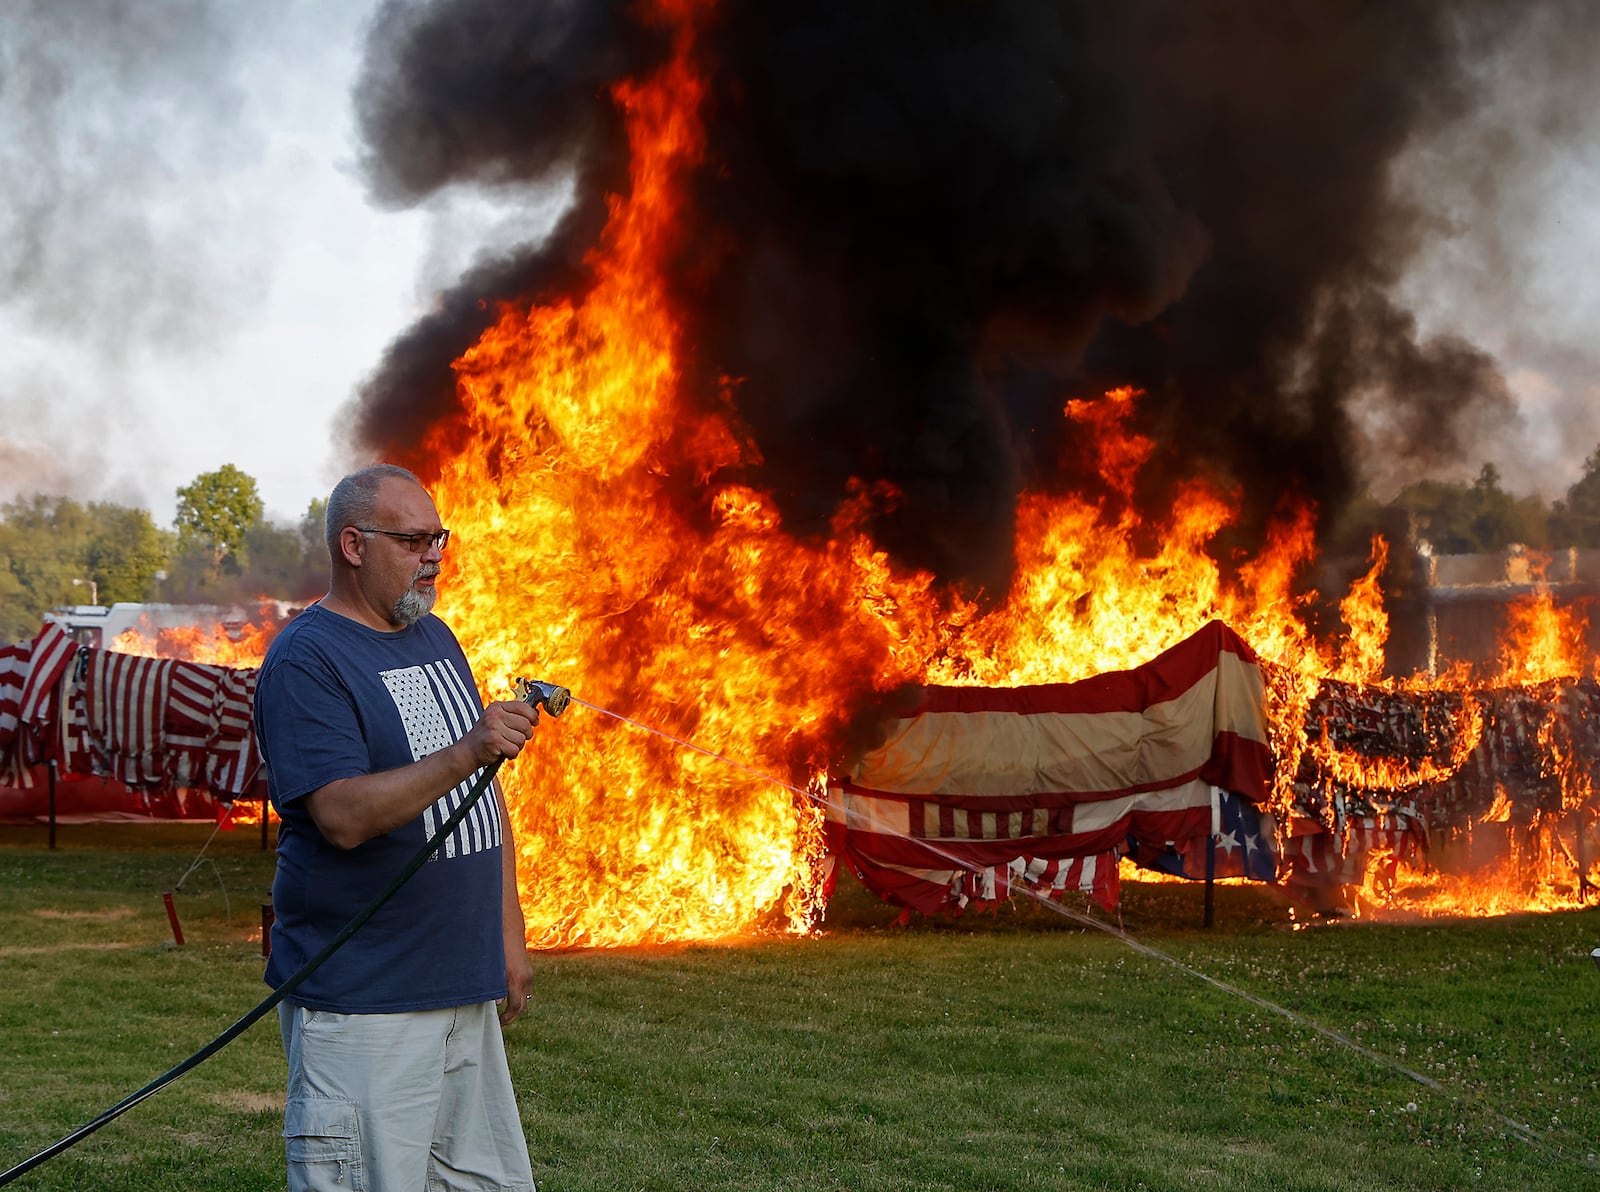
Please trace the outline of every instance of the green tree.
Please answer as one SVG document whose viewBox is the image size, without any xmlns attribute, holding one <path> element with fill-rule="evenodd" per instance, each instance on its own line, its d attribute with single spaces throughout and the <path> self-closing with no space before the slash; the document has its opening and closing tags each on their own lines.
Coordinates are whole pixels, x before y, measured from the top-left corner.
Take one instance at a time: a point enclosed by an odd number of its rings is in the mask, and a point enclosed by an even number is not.
<svg viewBox="0 0 1600 1192">
<path fill-rule="evenodd" d="M 88 509 L 93 529 L 86 553 L 86 567 L 97 584 L 99 601 L 107 605 L 119 601 L 137 602 L 151 600 L 155 596 L 159 575 L 169 564 L 174 536 L 159 530 L 147 510 L 130 508 L 106 503 L 92 503 Z"/>
<path fill-rule="evenodd" d="M 224 599 L 224 585 L 231 583 L 232 576 L 223 574 L 217 565 L 212 551 L 206 544 L 192 538 L 187 542 L 176 540 L 166 570 L 167 574 L 159 588 L 159 600 L 181 603 L 213 603 Z"/>
<path fill-rule="evenodd" d="M 1589 548 L 1600 547 L 1600 445 L 1586 458 L 1582 477 L 1570 487 L 1563 498 L 1556 501 L 1551 515 L 1552 535 L 1557 545 Z"/>
<path fill-rule="evenodd" d="M 1425 480 L 1403 488 L 1391 505 L 1413 516 L 1420 536 L 1430 541 L 1440 554 L 1494 553 L 1516 542 L 1537 549 L 1549 544 L 1549 512 L 1537 497 L 1516 497 L 1504 490 L 1497 467 L 1486 462 L 1472 485 Z"/>
<path fill-rule="evenodd" d="M 33 639 L 39 627 L 41 617 L 33 610 L 30 596 L 10 569 L 8 557 L 0 553 L 0 563 L 7 564 L 0 567 L 0 643 L 18 642 Z"/>
<path fill-rule="evenodd" d="M 326 580 L 326 551 L 319 528 L 313 540 L 307 529 L 314 517 L 319 526 L 325 502 L 315 501 L 299 523 L 279 524 L 258 516 L 244 527 L 219 564 L 212 546 L 199 535 L 192 532 L 173 549 L 167 579 L 161 588 L 170 598 L 187 601 L 249 604 L 261 598 L 297 600 L 319 593 Z"/>
<path fill-rule="evenodd" d="M 184 554 L 196 547 L 209 552 L 214 573 L 220 574 L 224 569 L 237 573 L 241 568 L 239 553 L 250 527 L 261 519 L 264 507 L 254 479 L 231 464 L 225 464 L 216 471 L 200 474 L 191 483 L 176 490 L 178 501 L 175 523 L 178 537 L 177 551 Z"/>
<path fill-rule="evenodd" d="M 64 497 L 34 495 L 9 503 L 0 510 L 0 566 L 7 578 L 0 586 L 4 614 L 0 614 L 0 636 L 7 640 L 31 639 L 38 632 L 43 612 L 63 604 L 88 603 L 99 582 L 89 564 L 89 546 L 95 529 L 91 514 L 82 504 Z"/>
<path fill-rule="evenodd" d="M 305 591 L 310 563 L 306 544 L 300 527 L 280 526 L 260 520 L 247 529 L 242 553 L 247 565 L 241 576 L 253 595 L 286 598 L 297 597 Z"/>
<path fill-rule="evenodd" d="M 1477 510 L 1479 537 L 1487 543 L 1484 550 L 1497 550 L 1513 544 L 1520 544 L 1535 549 L 1545 549 L 1550 545 L 1549 508 L 1538 496 L 1513 496 L 1500 488 L 1498 471 L 1486 463 L 1479 479 L 1486 484 L 1482 492 L 1482 503 Z M 1492 479 L 1492 489 L 1486 483 Z"/>
<path fill-rule="evenodd" d="M 299 526 L 301 535 L 306 544 L 307 555 L 312 559 L 322 560 L 327 554 L 325 531 L 328 501 L 324 498 L 314 498 L 309 504 Z"/>
</svg>

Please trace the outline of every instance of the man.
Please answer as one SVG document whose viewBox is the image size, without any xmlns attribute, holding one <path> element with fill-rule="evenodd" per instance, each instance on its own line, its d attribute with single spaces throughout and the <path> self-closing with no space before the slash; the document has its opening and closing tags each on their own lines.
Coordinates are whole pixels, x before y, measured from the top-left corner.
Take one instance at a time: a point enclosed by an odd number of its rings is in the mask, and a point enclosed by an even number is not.
<svg viewBox="0 0 1600 1192">
<path fill-rule="evenodd" d="M 281 817 L 268 980 L 275 988 L 295 974 L 380 893 L 458 806 L 485 765 L 518 755 L 538 722 L 536 707 L 516 700 L 481 706 L 471 669 L 452 632 L 431 613 L 446 532 L 431 498 L 412 472 L 381 463 L 343 478 L 328 498 L 326 530 L 331 568 L 329 592 L 283 629 L 268 651 L 259 673 L 254 713 L 275 809 Z M 532 978 L 516 884 L 511 828 L 494 783 L 470 814 L 380 911 L 279 1006 L 288 1067 L 285 1135 L 290 1190 L 363 1187 L 388 1192 L 446 1189 L 534 1189 L 500 1034 L 529 1001 Z"/>
</svg>

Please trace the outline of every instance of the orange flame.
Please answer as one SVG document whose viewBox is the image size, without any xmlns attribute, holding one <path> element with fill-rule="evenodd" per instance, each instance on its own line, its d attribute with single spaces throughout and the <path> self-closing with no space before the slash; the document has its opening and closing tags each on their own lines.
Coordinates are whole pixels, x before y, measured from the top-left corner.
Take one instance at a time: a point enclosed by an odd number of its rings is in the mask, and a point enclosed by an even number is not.
<svg viewBox="0 0 1600 1192">
<path fill-rule="evenodd" d="M 158 629 L 151 635 L 138 629 L 126 630 L 115 638 L 111 648 L 118 652 L 144 656 L 180 659 L 199 663 L 244 669 L 259 666 L 276 626 L 247 626 L 243 634 L 237 636 L 220 622 L 211 627 L 165 627 Z"/>
<path fill-rule="evenodd" d="M 1594 673 L 1598 660 L 1586 653 L 1586 620 L 1579 610 L 1556 608 L 1549 586 L 1540 585 L 1532 595 L 1513 604 L 1510 609 L 1509 623 L 1503 635 L 1498 680 L 1508 684 L 1538 683 Z"/>
<path fill-rule="evenodd" d="M 676 55 L 657 75 L 615 88 L 633 150 L 631 192 L 611 198 L 609 223 L 587 261 L 593 283 L 579 296 L 501 309 L 493 326 L 456 363 L 461 412 L 434 426 L 417 459 L 460 546 L 448 559 L 444 606 L 491 697 L 504 697 L 515 675 L 570 685 L 576 706 L 541 727 L 535 747 L 501 774 L 517 836 L 529 942 L 538 948 L 720 938 L 769 927 L 805 931 L 819 914 L 820 822 L 805 793 L 848 749 L 851 713 L 906 681 L 1003 685 L 1070 680 L 1143 662 L 1217 618 L 1225 619 L 1267 660 L 1282 805 L 1302 753 L 1324 747 L 1304 733 L 1305 710 L 1324 676 L 1379 683 L 1388 628 L 1379 583 L 1388 545 L 1375 540 L 1371 569 L 1339 606 L 1350 633 L 1338 651 L 1314 641 L 1301 616 L 1314 596 L 1295 583 L 1313 556 L 1314 508 L 1291 505 L 1270 529 L 1264 549 L 1227 580 L 1210 552 L 1235 514 L 1229 495 L 1190 481 L 1168 517 L 1149 521 L 1132 507 L 1132 478 L 1153 445 L 1127 429 L 1137 392 L 1066 402 L 1064 414 L 1095 433 L 1095 463 L 1108 493 L 1101 501 L 1024 494 L 1017 514 L 1015 584 L 993 605 L 939 587 L 929 575 L 897 569 L 865 531 L 869 515 L 898 499 L 891 487 L 858 485 L 823 538 L 803 541 L 786 532 L 773 497 L 738 480 L 738 468 L 760 463 L 733 410 L 730 379 L 716 402 L 692 404 L 683 391 L 681 334 L 664 283 L 685 173 L 702 162 L 692 16 L 657 7 L 678 24 Z M 1447 760 L 1382 774 L 1357 759 L 1326 759 L 1343 781 L 1402 790 L 1439 776 L 1472 750 L 1482 725 L 1468 716 Z"/>
<path fill-rule="evenodd" d="M 117 652 L 149 657 L 171 658 L 205 664 L 247 669 L 259 666 L 268 645 L 280 627 L 281 621 L 271 600 L 263 598 L 258 616 L 254 620 L 239 622 L 218 621 L 209 626 L 154 627 L 143 617 L 137 626 L 118 634 L 109 647 Z"/>
<path fill-rule="evenodd" d="M 1359 683 L 1376 681 L 1383 673 L 1388 632 L 1388 618 L 1383 606 L 1379 580 L 1388 559 L 1388 544 L 1380 537 L 1374 537 L 1372 544 L 1372 563 L 1368 572 L 1353 585 L 1340 604 L 1341 615 L 1351 632 L 1340 655 L 1334 678 Z"/>
<path fill-rule="evenodd" d="M 1137 516 L 1080 502 L 1028 498 L 1018 520 L 1019 578 L 1005 611 L 988 614 L 924 576 L 896 571 L 861 529 L 866 513 L 897 499 L 888 488 L 861 488 L 841 510 L 826 541 L 802 542 L 785 533 L 770 495 L 722 478 L 755 455 L 731 412 L 696 414 L 680 394 L 678 334 L 661 281 L 683 170 L 699 162 L 698 84 L 690 68 L 692 28 L 684 26 L 676 59 L 654 78 L 617 88 L 633 141 L 633 191 L 612 201 L 611 220 L 589 263 L 595 282 L 581 298 L 501 312 L 498 322 L 457 363 L 463 412 L 431 433 L 437 499 L 464 548 L 451 564 L 448 613 L 491 691 L 518 674 L 569 684 L 580 703 L 560 721 L 545 723 L 536 753 L 502 773 L 518 837 L 530 942 L 539 947 L 720 938 L 781 918 L 790 930 L 806 929 L 818 911 L 819 821 L 803 790 L 838 757 L 847 718 L 864 697 L 910 680 L 985 682 L 1059 681 L 1141 661 L 1221 614 L 1248 628 L 1273 601 L 1287 609 L 1287 562 L 1257 568 L 1257 593 L 1228 594 L 1204 548 L 1231 516 L 1226 501 L 1196 485 L 1160 536 L 1166 545 L 1144 558 L 1130 544 Z M 1113 438 L 1134 394 L 1120 391 L 1104 410 L 1074 402 L 1068 415 L 1104 423 L 1102 462 L 1113 475 L 1149 451 L 1134 438 Z M 1303 511 L 1278 547 L 1285 554 L 1309 557 L 1311 517 Z M 1303 644 L 1304 633 L 1280 626 L 1274 633 Z"/>
</svg>

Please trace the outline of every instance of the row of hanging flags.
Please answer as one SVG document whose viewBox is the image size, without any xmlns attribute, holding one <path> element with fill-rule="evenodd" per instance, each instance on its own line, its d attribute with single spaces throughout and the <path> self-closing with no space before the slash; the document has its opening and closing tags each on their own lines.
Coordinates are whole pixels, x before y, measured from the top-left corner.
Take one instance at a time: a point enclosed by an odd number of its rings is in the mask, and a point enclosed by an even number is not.
<svg viewBox="0 0 1600 1192">
<path fill-rule="evenodd" d="M 78 645 L 61 626 L 48 621 L 33 641 L 0 646 L 0 786 L 19 792 L 35 792 L 52 762 L 60 778 L 103 778 L 126 790 L 125 811 L 166 818 L 219 815 L 241 796 L 259 800 L 264 790 L 261 757 L 251 721 L 256 670 L 140 656 Z"/>
<path fill-rule="evenodd" d="M 1593 803 L 1600 766 L 1600 685 L 1593 676 L 1516 685 L 1415 691 L 1324 680 L 1307 708 L 1307 735 L 1325 740 L 1328 751 L 1303 753 L 1292 783 L 1292 816 L 1285 835 L 1285 855 L 1298 882 L 1330 886 L 1359 882 L 1373 854 L 1382 856 L 1390 877 L 1399 861 L 1416 861 L 1427 851 L 1430 829 L 1463 830 L 1498 822 L 1510 828 L 1557 824 Z M 1356 784 L 1325 760 L 1328 755 L 1384 761 L 1389 775 L 1384 781 Z M 1587 868 L 1581 857 L 1573 857 L 1575 869 Z"/>
<path fill-rule="evenodd" d="M 1118 901 L 1118 859 L 1130 853 L 1139 864 L 1190 878 L 1241 876 L 1272 882 L 1278 873 L 1273 820 L 1264 812 L 1272 772 L 1261 667 L 1251 649 L 1223 623 L 1215 622 L 1146 665 L 1073 683 L 1019 688 L 925 688 L 920 706 L 901 719 L 887 741 L 828 793 L 830 846 L 869 889 L 908 908 L 932 913 L 1005 898 L 1015 882 L 1055 892 L 1081 890 L 1110 908 Z M 60 776 L 94 775 L 123 785 L 134 809 L 157 817 L 214 813 L 246 793 L 259 798 L 261 760 L 250 718 L 256 671 L 138 656 L 77 645 L 58 625 L 47 623 L 34 642 L 0 647 L 0 787 L 36 788 L 41 768 L 53 761 Z"/>
<path fill-rule="evenodd" d="M 1509 794 L 1521 819 L 1560 813 L 1571 773 L 1600 773 L 1600 688 L 1594 681 L 1466 691 L 1415 692 L 1324 681 L 1307 709 L 1306 732 L 1348 755 L 1387 759 L 1392 773 L 1431 773 L 1428 781 L 1397 780 L 1391 789 L 1356 786 L 1305 751 L 1294 776 L 1291 806 L 1281 825 L 1266 809 L 1275 765 L 1268 734 L 1266 667 L 1226 624 L 1213 622 L 1142 666 L 1071 683 L 1014 688 L 927 687 L 891 722 L 882 744 L 828 786 L 827 834 L 831 850 L 867 888 L 908 909 L 932 913 L 1006 899 L 1016 886 L 1052 895 L 1080 891 L 1110 909 L 1118 903 L 1119 860 L 1193 879 L 1239 877 L 1324 889 L 1360 881 L 1375 852 L 1395 865 L 1425 852 L 1430 829 L 1478 821 Z M 5 792 L 30 794 L 51 761 L 61 776 L 96 776 L 121 785 L 130 811 L 161 817 L 219 814 L 239 798 L 260 799 L 265 785 L 251 718 L 256 670 L 131 655 L 77 645 L 60 626 L 48 622 L 33 642 L 0 647 L 0 815 L 9 814 Z"/>
</svg>

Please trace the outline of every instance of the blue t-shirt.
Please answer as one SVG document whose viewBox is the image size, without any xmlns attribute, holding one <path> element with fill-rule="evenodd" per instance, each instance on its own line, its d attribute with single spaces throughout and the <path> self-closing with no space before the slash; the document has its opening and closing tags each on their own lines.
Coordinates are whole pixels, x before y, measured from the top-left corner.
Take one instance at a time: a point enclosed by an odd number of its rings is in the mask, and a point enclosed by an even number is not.
<svg viewBox="0 0 1600 1192">
<path fill-rule="evenodd" d="M 270 795 L 281 822 L 273 893 L 274 921 L 266 981 L 276 987 L 295 974 L 380 893 L 461 803 L 477 775 L 448 792 L 411 823 L 346 851 L 326 841 L 305 808 L 303 797 L 332 781 L 402 767 L 465 736 L 483 710 L 467 660 L 450 630 L 431 614 L 399 632 L 381 632 L 315 605 L 289 623 L 269 647 L 258 676 L 253 715 L 267 764 Z M 383 1013 L 440 1008 L 496 1000 L 506 995 L 502 910 L 501 822 L 498 783 L 494 783 L 453 833 L 403 886 L 287 1000 L 310 1008 L 345 1013 Z"/>
</svg>

